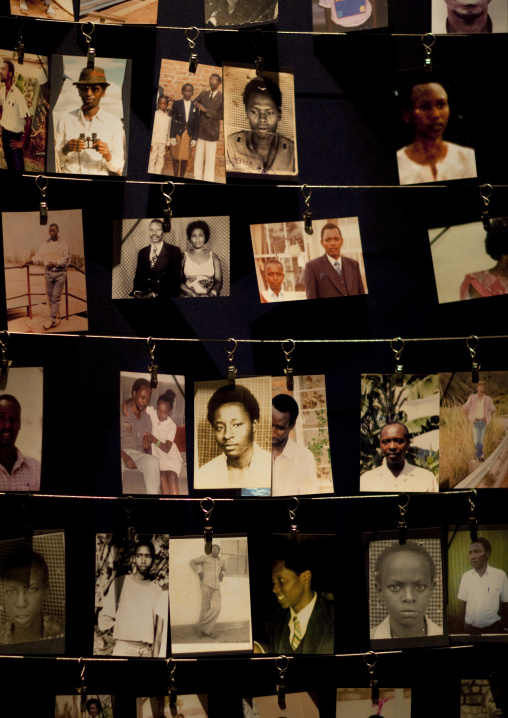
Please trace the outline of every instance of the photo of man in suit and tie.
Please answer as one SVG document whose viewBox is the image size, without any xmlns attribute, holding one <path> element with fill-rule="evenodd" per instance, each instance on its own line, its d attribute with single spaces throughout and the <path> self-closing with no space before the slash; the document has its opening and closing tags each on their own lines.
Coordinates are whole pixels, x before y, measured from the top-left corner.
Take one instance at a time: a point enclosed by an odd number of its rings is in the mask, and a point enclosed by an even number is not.
<svg viewBox="0 0 508 718">
<path fill-rule="evenodd" d="M 164 233 L 163 222 L 159 219 L 152 219 L 149 225 L 148 231 L 150 244 L 139 250 L 137 258 L 137 263 L 133 286 L 130 296 L 136 298 L 177 297 L 180 293 L 181 269 L 181 252 L 177 247 L 164 241 L 163 237 Z"/>
<path fill-rule="evenodd" d="M 195 145 L 198 137 L 199 119 L 200 119 L 199 110 L 194 104 L 191 99 L 194 93 L 194 86 L 189 83 L 185 83 L 182 87 L 182 99 L 175 101 L 172 107 L 172 119 L 170 131 L 170 138 L 171 152 L 173 163 L 173 173 L 175 177 L 185 177 L 187 166 L 192 154 L 192 149 Z"/>
</svg>

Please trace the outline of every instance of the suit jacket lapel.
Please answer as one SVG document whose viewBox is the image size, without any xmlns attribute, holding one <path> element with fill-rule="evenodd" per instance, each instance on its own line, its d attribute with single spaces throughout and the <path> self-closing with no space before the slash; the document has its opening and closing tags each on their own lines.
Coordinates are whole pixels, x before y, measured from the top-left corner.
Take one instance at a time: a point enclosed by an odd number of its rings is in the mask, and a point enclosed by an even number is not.
<svg viewBox="0 0 508 718">
<path fill-rule="evenodd" d="M 330 263 L 328 259 L 326 254 L 321 257 L 321 265 L 324 271 L 331 281 L 334 287 L 342 294 L 340 287 L 339 277 L 337 273 Z"/>
</svg>

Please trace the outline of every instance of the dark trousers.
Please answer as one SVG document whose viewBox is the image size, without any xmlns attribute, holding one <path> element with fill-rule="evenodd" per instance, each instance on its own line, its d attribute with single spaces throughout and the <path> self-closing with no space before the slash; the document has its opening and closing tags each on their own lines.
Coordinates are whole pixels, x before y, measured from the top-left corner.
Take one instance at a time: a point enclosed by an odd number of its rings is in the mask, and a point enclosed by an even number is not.
<svg viewBox="0 0 508 718">
<path fill-rule="evenodd" d="M 14 133 L 2 128 L 2 142 L 4 155 L 8 170 L 13 170 L 24 171 L 24 166 L 23 149 L 15 149 L 11 148 L 10 143 L 11 140 L 19 141 L 23 138 L 23 133 Z"/>
</svg>

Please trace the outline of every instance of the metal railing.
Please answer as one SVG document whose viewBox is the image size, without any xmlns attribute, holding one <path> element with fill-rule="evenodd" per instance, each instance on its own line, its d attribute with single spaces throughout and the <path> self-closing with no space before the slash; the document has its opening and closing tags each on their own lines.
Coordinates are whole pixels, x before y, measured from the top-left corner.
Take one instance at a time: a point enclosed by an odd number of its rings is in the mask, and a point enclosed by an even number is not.
<svg viewBox="0 0 508 718">
<path fill-rule="evenodd" d="M 32 306 L 32 297 L 39 296 L 47 296 L 46 292 L 32 292 L 30 278 L 40 276 L 45 277 L 45 272 L 31 272 L 30 269 L 35 265 L 26 265 L 25 267 L 21 266 L 17 266 L 5 267 L 5 270 L 22 269 L 26 269 L 27 293 L 13 296 L 7 297 L 7 302 L 11 300 L 27 298 L 27 303 L 15 308 L 16 309 L 26 307 L 28 318 L 33 319 Z M 69 319 L 69 297 L 82 301 L 83 299 L 69 292 L 68 285 L 68 278 L 66 277 L 63 293 L 65 297 L 65 319 Z M 70 262 L 67 269 L 72 268 L 84 275 L 86 272 Z"/>
</svg>

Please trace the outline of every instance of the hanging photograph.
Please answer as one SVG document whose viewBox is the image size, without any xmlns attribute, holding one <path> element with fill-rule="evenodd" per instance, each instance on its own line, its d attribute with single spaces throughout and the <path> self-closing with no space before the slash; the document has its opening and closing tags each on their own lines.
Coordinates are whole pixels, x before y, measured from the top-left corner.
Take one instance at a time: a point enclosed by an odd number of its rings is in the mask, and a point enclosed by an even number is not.
<svg viewBox="0 0 508 718">
<path fill-rule="evenodd" d="M 97 58 L 95 67 L 88 69 L 86 57 L 52 55 L 50 140 L 48 144 L 48 169 L 52 172 L 81 175 L 127 176 L 128 123 L 130 108 L 130 60 L 111 58 Z"/>
<path fill-rule="evenodd" d="M 420 75 L 413 74 L 396 93 L 399 104 L 398 109 L 401 120 L 398 142 L 405 144 L 397 152 L 397 160 L 400 184 L 404 185 L 464 179 L 472 179 L 477 177 L 475 151 L 470 145 L 469 135 L 464 125 L 463 117 L 465 101 L 460 88 L 423 71 Z"/>
<path fill-rule="evenodd" d="M 63 655 L 65 651 L 65 539 L 63 531 L 51 532 L 35 532 L 31 538 L 21 538 L 0 541 L 0 654 L 28 655 L 35 654 L 56 654 Z"/>
<path fill-rule="evenodd" d="M 74 694 L 72 695 L 62 695 L 56 696 L 55 713 L 55 718 L 115 718 L 114 707 L 115 697 L 110 695 Z"/>
<path fill-rule="evenodd" d="M 152 389 L 150 383 L 150 374 L 143 375 L 135 372 L 120 372 L 120 418 L 122 489 L 123 494 L 188 495 L 185 424 L 185 378 L 181 376 L 158 374 L 157 387 Z"/>
<path fill-rule="evenodd" d="M 228 495 L 257 496 L 269 496 L 271 491 L 271 466 L 272 462 L 271 445 L 272 430 L 271 417 L 272 385 L 271 377 L 240 378 L 234 384 L 221 380 L 194 383 L 194 490 L 228 489 Z"/>
<path fill-rule="evenodd" d="M 462 34 L 495 33 L 508 33 L 508 3 L 504 0 L 432 0 L 432 34 L 439 34 L 453 33 Z"/>
<path fill-rule="evenodd" d="M 481 222 L 477 222 L 461 225 L 429 229 L 429 238 L 439 304 L 444 303 L 504 295 L 508 294 L 508 218 L 503 217 L 490 220 L 490 229 L 486 232 Z"/>
<path fill-rule="evenodd" d="M 362 295 L 368 293 L 358 217 L 313 221 L 313 235 L 305 233 L 303 221 L 251 225 L 251 235 L 260 302 L 270 303 L 309 299 Z"/>
<path fill-rule="evenodd" d="M 415 646 L 429 646 L 444 645 L 447 641 L 443 625 L 443 575 L 441 542 L 439 530 L 407 530 L 407 542 L 400 544 L 398 532 L 377 532 L 375 541 L 371 535 L 366 535 L 366 557 L 369 592 L 371 646 L 373 650 L 387 650 Z"/>
<path fill-rule="evenodd" d="M 294 78 L 291 70 L 283 68 L 278 73 L 270 72 L 257 73 L 255 68 L 247 65 L 233 66 L 225 63 L 223 69 L 225 99 L 224 108 L 224 133 L 226 137 L 226 170 L 228 175 L 247 174 L 259 176 L 296 178 L 298 174 L 298 166 L 296 146 L 295 101 L 294 92 Z"/>
<path fill-rule="evenodd" d="M 318 705 L 316 693 L 303 692 L 299 693 L 285 693 L 285 700 L 286 707 L 283 711 L 279 706 L 277 697 L 275 694 L 242 699 L 244 718 L 280 718 L 281 714 L 290 716 L 293 718 L 319 718 L 320 715 Z"/>
<path fill-rule="evenodd" d="M 0 128 L 1 132 L 0 155 L 0 169 L 7 169 L 13 171 L 41 173 L 45 171 L 46 159 L 49 89 L 48 61 L 46 56 L 25 53 L 22 65 L 18 61 L 16 51 L 0 50 Z"/>
<path fill-rule="evenodd" d="M 278 21 L 278 0 L 204 0 L 205 23 L 209 26 L 216 27 L 238 27 L 252 25 L 260 25 Z"/>
<path fill-rule="evenodd" d="M 190 537 L 171 539 L 169 568 L 169 589 L 171 609 L 170 614 L 172 655 L 209 654 L 252 652 L 252 634 L 247 536 L 221 536 L 214 534 L 212 544 L 205 544 L 203 538 Z"/>
<path fill-rule="evenodd" d="M 335 32 L 339 33 L 373 29 L 388 26 L 388 0 L 312 0 L 313 29 L 315 33 L 322 32 L 331 33 Z"/>
<path fill-rule="evenodd" d="M 136 718 L 208 718 L 208 699 L 207 695 L 201 694 L 194 694 L 182 695 L 178 692 L 175 706 L 170 706 L 170 699 L 169 695 L 153 697 L 140 697 L 136 698 Z"/>
<path fill-rule="evenodd" d="M 169 534 L 137 535 L 134 541 L 111 534 L 96 534 L 95 598 L 95 616 L 93 656 L 116 656 L 146 658 L 165 658 L 167 654 L 168 628 L 168 566 Z"/>
<path fill-rule="evenodd" d="M 450 635 L 461 641 L 508 641 L 508 636 L 508 537 L 508 530 L 504 527 L 479 527 L 477 536 L 472 539 L 469 527 L 448 532 L 448 623 Z"/>
<path fill-rule="evenodd" d="M 136 0 L 80 0 L 79 7 L 79 22 L 84 23 L 89 22 L 93 23 L 123 25 L 128 24 L 134 24 L 155 25 L 157 22 L 158 4 L 158 0 L 144 0 L 141 3 Z"/>
<path fill-rule="evenodd" d="M 471 715 L 476 715 L 487 718 L 502 718 L 508 712 L 508 702 L 505 696 L 505 692 L 503 683 L 500 685 L 494 684 L 497 689 L 497 703 L 493 696 L 492 685 L 488 679 L 473 679 L 469 678 L 461 680 L 460 705 L 460 718 L 470 718 Z"/>
<path fill-rule="evenodd" d="M 257 561 L 253 568 L 253 588 L 254 652 L 272 654 L 321 654 L 328 655 L 334 653 L 334 625 L 336 582 L 335 574 L 329 570 L 330 558 L 336 555 L 335 536 L 298 534 L 297 539 L 286 534 L 272 535 L 266 545 L 256 544 L 257 555 L 264 557 L 262 561 Z"/>
<path fill-rule="evenodd" d="M 8 381 L 6 389 L 0 392 L 0 491 L 12 491 L 27 492 L 40 490 L 41 472 L 43 402 L 43 367 L 10 367 L 8 374 Z"/>
<path fill-rule="evenodd" d="M 189 62 L 163 59 L 161 63 L 150 149 L 148 173 L 220 183 L 225 183 L 225 162 L 223 112 L 222 68 L 199 63 L 195 73 L 189 72 Z"/>
<path fill-rule="evenodd" d="M 87 298 L 82 213 L 81 209 L 48 211 L 48 223 L 41 225 L 39 212 L 2 212 L 4 265 L 7 318 L 7 327 L 10 332 L 25 333 L 84 332 L 88 331 Z"/>
<path fill-rule="evenodd" d="M 480 380 L 476 385 L 471 382 L 471 372 L 439 373 L 441 389 L 440 460 L 440 486 L 442 490 L 473 488 L 508 488 L 508 421 L 506 417 L 508 413 L 508 371 L 500 372 L 481 372 Z"/>
<path fill-rule="evenodd" d="M 230 218 L 223 216 L 172 218 L 170 233 L 164 232 L 162 219 L 125 219 L 114 221 L 112 287 L 112 299 L 140 299 L 189 297 L 202 298 L 230 295 Z"/>
<path fill-rule="evenodd" d="M 272 496 L 291 496 L 333 493 L 333 480 L 331 468 L 325 375 L 303 375 L 294 377 L 294 390 L 288 390 L 286 377 L 272 377 Z"/>
<path fill-rule="evenodd" d="M 73 4 L 72 0 L 10 0 L 10 11 L 13 16 L 24 16 L 32 18 L 41 18 L 45 20 L 53 20 L 64 21 L 70 23 L 74 22 L 74 17 Z M 24 59 L 26 63 L 27 56 L 25 53 Z"/>
<path fill-rule="evenodd" d="M 411 718 L 411 688 L 379 688 L 379 702 L 375 704 L 372 701 L 372 688 L 346 688 L 338 687 L 336 695 L 336 718 L 365 718 L 369 716 L 380 716 L 384 718 Z"/>
<path fill-rule="evenodd" d="M 440 405 L 439 382 L 438 375 L 404 375 L 404 386 L 397 386 L 395 375 L 361 375 L 361 408 L 360 431 L 361 439 L 360 462 L 360 491 L 401 493 L 416 492 L 435 492 L 439 491 Z"/>
</svg>

